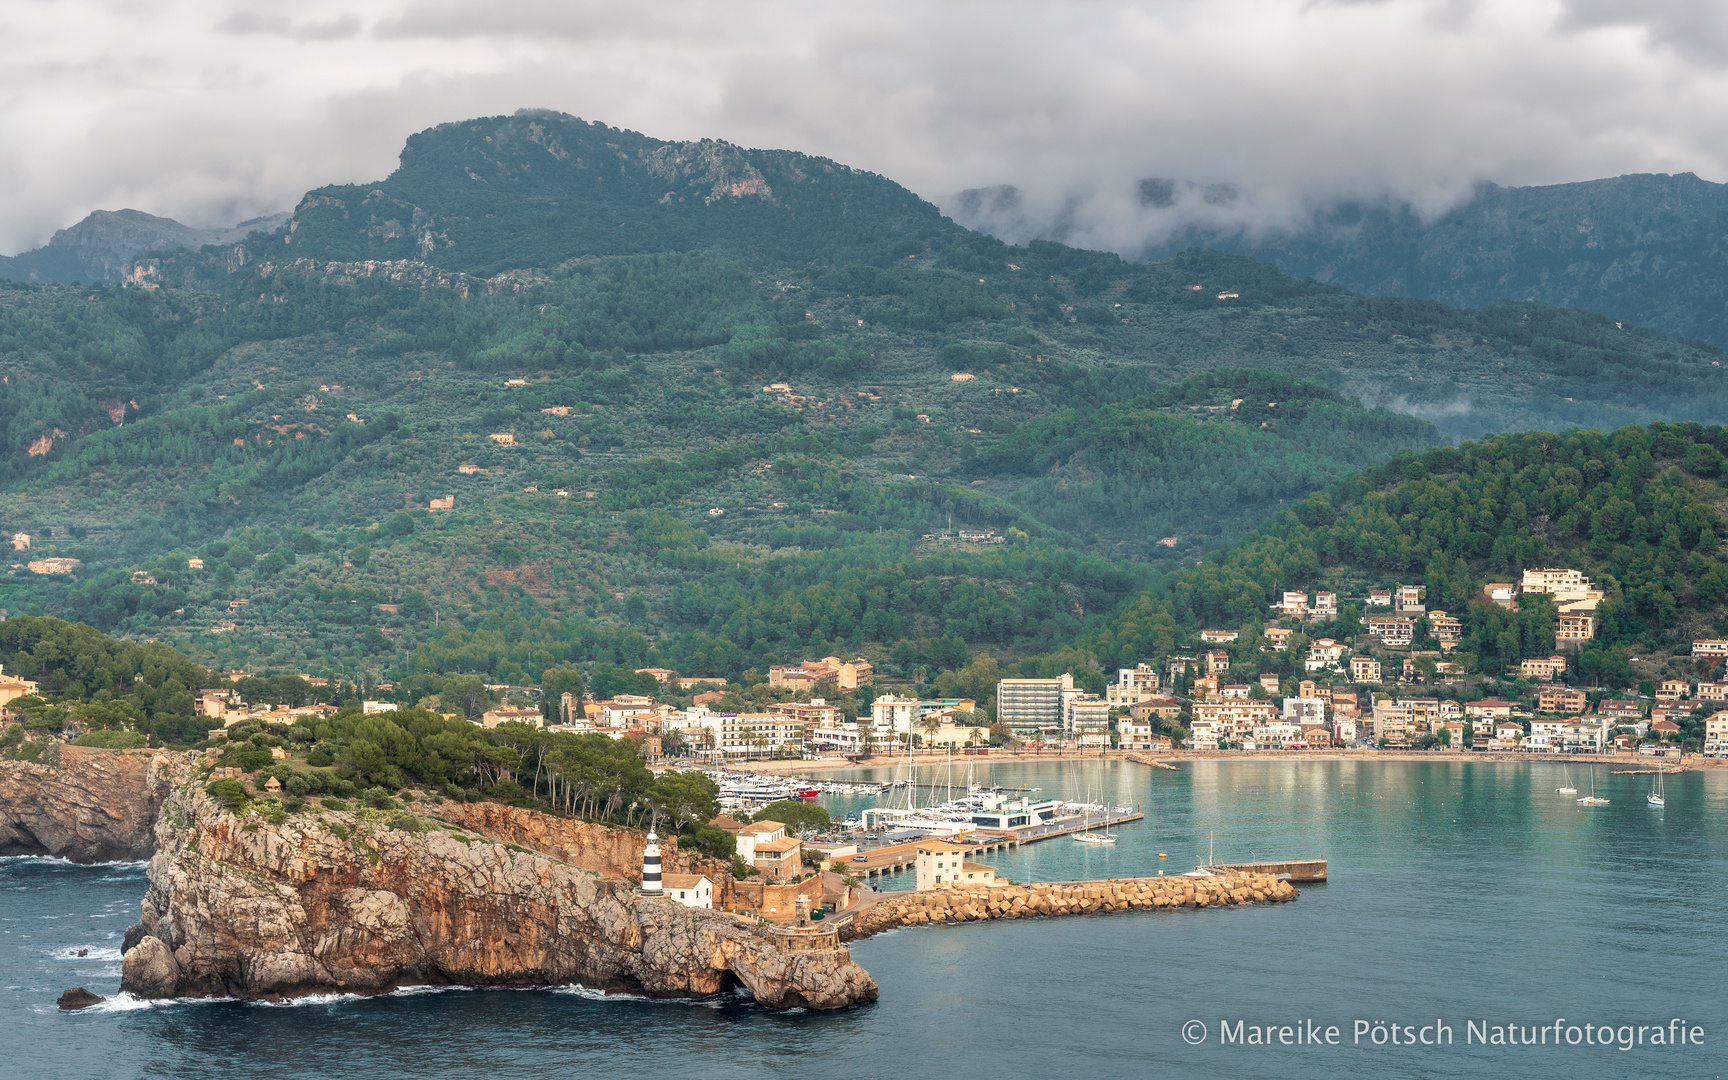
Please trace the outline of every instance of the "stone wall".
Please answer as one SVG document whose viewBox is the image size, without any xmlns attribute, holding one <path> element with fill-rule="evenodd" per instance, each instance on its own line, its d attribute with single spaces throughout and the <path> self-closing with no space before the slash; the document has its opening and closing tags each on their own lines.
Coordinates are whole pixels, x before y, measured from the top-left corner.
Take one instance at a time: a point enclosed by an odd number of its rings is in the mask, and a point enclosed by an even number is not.
<svg viewBox="0 0 1728 1080">
<path fill-rule="evenodd" d="M 1163 877 L 931 890 L 890 895 L 860 910 L 841 936 L 851 940 L 898 927 L 937 923 L 1180 907 L 1195 908 L 1293 900 L 1300 894 L 1294 887 L 1269 875 L 1235 874 L 1205 878 Z"/>
</svg>

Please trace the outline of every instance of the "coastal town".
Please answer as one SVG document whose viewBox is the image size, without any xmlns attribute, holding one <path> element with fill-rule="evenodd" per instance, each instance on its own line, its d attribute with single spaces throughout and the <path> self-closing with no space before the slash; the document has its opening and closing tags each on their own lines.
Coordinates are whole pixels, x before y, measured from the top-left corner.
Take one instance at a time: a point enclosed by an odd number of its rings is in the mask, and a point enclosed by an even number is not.
<svg viewBox="0 0 1728 1080">
<path fill-rule="evenodd" d="M 831 759 L 866 761 L 905 752 L 1168 753 L 1180 751 L 1459 750 L 1537 754 L 1728 755 L 1728 639 L 1700 638 L 1639 686 L 1585 685 L 1577 670 L 1577 649 L 1594 638 L 1601 592 L 1577 569 L 1528 569 L 1517 582 L 1489 582 L 1475 602 L 1512 610 L 1526 597 L 1541 597 L 1555 608 L 1551 646 L 1494 677 L 1483 675 L 1462 650 L 1463 618 L 1427 605 L 1425 586 L 1379 587 L 1343 601 L 1335 591 L 1283 592 L 1258 625 L 1199 631 L 1190 648 L 1148 658 L 1106 677 L 1096 670 L 995 679 L 993 695 L 925 697 L 903 680 L 883 679 L 869 658 L 833 656 L 770 667 L 749 686 L 721 676 L 687 676 L 661 667 L 634 670 L 654 690 L 592 698 L 570 691 L 546 698 L 537 687 L 486 686 L 489 698 L 466 718 L 487 729 L 509 724 L 632 741 L 648 763 Z M 230 686 L 200 692 L 197 711 L 228 726 L 250 719 L 277 723 L 338 708 L 326 702 L 274 706 L 245 702 L 236 688 L 247 673 L 233 673 Z M 402 708 L 386 682 L 362 705 L 367 715 Z M 0 707 L 35 691 L 33 685 L 0 673 Z M 1356 610 L 1366 611 L 1347 638 L 1304 634 L 1316 626 L 1338 627 Z M 330 680 L 301 676 L 318 697 Z"/>
</svg>

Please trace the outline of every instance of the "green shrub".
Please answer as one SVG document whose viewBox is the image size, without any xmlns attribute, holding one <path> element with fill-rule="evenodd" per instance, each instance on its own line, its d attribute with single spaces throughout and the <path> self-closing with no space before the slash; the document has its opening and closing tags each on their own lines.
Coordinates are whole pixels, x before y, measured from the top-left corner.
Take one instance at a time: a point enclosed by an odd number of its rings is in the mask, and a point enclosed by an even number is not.
<svg viewBox="0 0 1728 1080">
<path fill-rule="evenodd" d="M 418 833 L 427 831 L 429 827 L 422 819 L 415 815 L 406 811 L 400 811 L 391 815 L 385 822 L 387 827 L 405 832 Z"/>
<path fill-rule="evenodd" d="M 352 809 L 351 805 L 337 798 L 330 797 L 326 797 L 321 800 L 322 807 L 327 810 L 339 812 L 345 812 Z"/>
<path fill-rule="evenodd" d="M 116 749 L 134 749 L 146 747 L 148 740 L 143 733 L 113 729 L 104 729 L 86 733 L 74 741 L 74 745 Z"/>
<path fill-rule="evenodd" d="M 227 778 L 211 782 L 206 789 L 206 793 L 231 812 L 237 814 L 242 813 L 250 802 L 250 797 L 244 785 L 238 780 Z"/>
<path fill-rule="evenodd" d="M 375 786 L 367 789 L 361 793 L 361 798 L 368 807 L 379 810 L 386 810 L 395 809 L 398 805 L 395 800 L 391 798 L 388 791 L 382 787 Z"/>
<path fill-rule="evenodd" d="M 736 845 L 734 836 L 726 831 L 711 825 L 697 826 L 691 833 L 679 837 L 678 848 L 685 850 L 695 850 L 710 857 L 729 860 L 736 856 Z"/>
</svg>

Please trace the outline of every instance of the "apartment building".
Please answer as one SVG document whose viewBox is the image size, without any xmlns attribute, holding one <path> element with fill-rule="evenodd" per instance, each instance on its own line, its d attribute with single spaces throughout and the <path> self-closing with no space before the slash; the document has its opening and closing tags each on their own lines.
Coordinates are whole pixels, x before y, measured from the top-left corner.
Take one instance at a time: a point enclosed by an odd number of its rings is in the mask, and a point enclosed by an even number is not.
<svg viewBox="0 0 1728 1080">
<path fill-rule="evenodd" d="M 1195 723 L 1207 723 L 1231 733 L 1250 735 L 1255 725 L 1271 722 L 1277 717 L 1277 708 L 1270 701 L 1257 701 L 1249 699 L 1236 699 L 1231 701 L 1197 702 L 1192 706 L 1192 715 Z"/>
<path fill-rule="evenodd" d="M 813 726 L 833 725 L 842 722 L 845 716 L 839 707 L 828 705 L 824 698 L 812 698 L 809 702 L 791 702 L 768 705 L 768 711 Z"/>
<path fill-rule="evenodd" d="M 1281 713 L 1282 719 L 1304 726 L 1324 724 L 1326 701 L 1316 697 L 1297 697 L 1293 696 L 1284 698 L 1281 704 Z"/>
<path fill-rule="evenodd" d="M 889 694 L 875 699 L 872 704 L 871 719 L 875 737 L 880 742 L 894 741 L 897 736 L 910 734 L 921 717 L 918 699 L 904 698 Z"/>
<path fill-rule="evenodd" d="M 1702 681 L 1696 685 L 1695 697 L 1702 701 L 1728 701 L 1728 682 Z"/>
<path fill-rule="evenodd" d="M 1712 757 L 1728 757 L 1728 710 L 1713 714 L 1704 721 L 1704 733 L 1703 754 Z"/>
<path fill-rule="evenodd" d="M 1595 627 L 1595 614 L 1587 612 L 1561 612 L 1557 617 L 1555 638 L 1557 648 L 1568 644 L 1586 641 L 1593 639 Z"/>
<path fill-rule="evenodd" d="M 1444 652 L 1454 648 L 1461 642 L 1463 634 L 1463 621 L 1450 615 L 1446 611 L 1436 609 L 1428 614 L 1429 626 Z"/>
<path fill-rule="evenodd" d="M 1391 745 L 1404 745 L 1408 743 L 1413 733 L 1414 724 L 1412 710 L 1407 704 L 1388 701 L 1375 701 L 1372 711 L 1372 730 L 1373 738 Z"/>
<path fill-rule="evenodd" d="M 1467 717 L 1491 720 L 1511 717 L 1513 710 L 1513 703 L 1498 699 L 1483 699 L 1467 703 L 1463 707 L 1464 713 Z"/>
<path fill-rule="evenodd" d="M 1409 647 L 1413 639 L 1414 620 L 1403 617 L 1393 617 L 1373 616 L 1368 621 L 1368 632 L 1387 647 L 1402 648 Z"/>
<path fill-rule="evenodd" d="M 1107 748 L 1110 744 L 1110 716 L 1111 706 L 1104 699 L 1088 695 L 1067 701 L 1064 729 L 1074 743 L 1082 749 L 1094 749 Z"/>
<path fill-rule="evenodd" d="M 1537 710 L 1541 713 L 1572 715 L 1582 714 L 1587 709 L 1587 699 L 1585 691 L 1554 684 L 1538 687 L 1537 702 Z"/>
<path fill-rule="evenodd" d="M 999 681 L 997 689 L 997 717 L 1016 737 L 1036 735 L 1039 731 L 1061 729 L 1063 720 L 1064 693 L 1074 691 L 1073 676 L 1066 673 L 1059 677 L 1050 679 L 1004 679 Z"/>
<path fill-rule="evenodd" d="M 1304 662 L 1304 670 L 1311 672 L 1337 668 L 1345 650 L 1345 646 L 1329 638 L 1323 638 L 1314 642 L 1310 647 Z"/>
<path fill-rule="evenodd" d="M 1115 682 L 1106 687 L 1106 699 L 1114 706 L 1131 706 L 1135 703 L 1155 695 L 1160 688 L 1160 678 L 1156 668 L 1146 663 L 1139 663 L 1133 668 L 1120 668 Z"/>
<path fill-rule="evenodd" d="M 1547 658 L 1522 660 L 1520 664 L 1520 677 L 1531 678 L 1550 681 L 1564 673 L 1568 664 L 1564 657 L 1556 655 Z"/>
<path fill-rule="evenodd" d="M 1360 683 L 1364 682 L 1377 683 L 1382 682 L 1381 667 L 1380 661 L 1366 656 L 1356 655 L 1351 657 L 1350 672 L 1352 681 Z"/>
</svg>

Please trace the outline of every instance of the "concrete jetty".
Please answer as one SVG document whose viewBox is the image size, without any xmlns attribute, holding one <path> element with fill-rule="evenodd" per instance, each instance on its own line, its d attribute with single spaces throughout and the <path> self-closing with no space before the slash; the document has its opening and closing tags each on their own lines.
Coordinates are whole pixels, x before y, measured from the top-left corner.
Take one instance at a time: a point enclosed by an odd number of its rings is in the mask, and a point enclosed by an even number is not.
<svg viewBox="0 0 1728 1080">
<path fill-rule="evenodd" d="M 967 848 L 965 857 L 969 858 L 1090 829 L 1099 829 L 1143 819 L 1143 812 L 1133 811 L 1125 814 L 1077 815 L 1040 825 L 1008 830 L 979 830 L 948 839 Z M 862 859 L 855 858 L 845 863 L 845 871 L 855 877 L 866 879 L 911 868 L 915 861 L 917 848 L 930 842 L 931 837 L 861 851 Z"/>
<path fill-rule="evenodd" d="M 1296 900 L 1300 892 L 1294 886 L 1267 873 L 1228 873 L 1204 877 L 1178 876 L 952 888 L 888 894 L 848 914 L 853 917 L 840 927 L 840 939 L 848 941 L 904 926 L 1166 908 L 1201 908 Z"/>
<path fill-rule="evenodd" d="M 1215 873 L 1237 873 L 1268 874 L 1283 880 L 1305 883 L 1322 882 L 1327 881 L 1327 860 L 1290 860 L 1224 864 L 1207 868 Z"/>
</svg>

